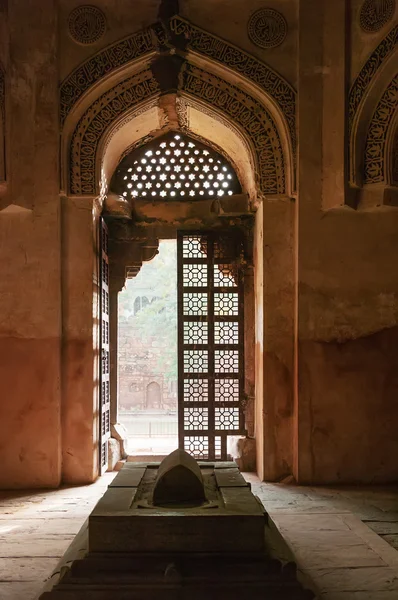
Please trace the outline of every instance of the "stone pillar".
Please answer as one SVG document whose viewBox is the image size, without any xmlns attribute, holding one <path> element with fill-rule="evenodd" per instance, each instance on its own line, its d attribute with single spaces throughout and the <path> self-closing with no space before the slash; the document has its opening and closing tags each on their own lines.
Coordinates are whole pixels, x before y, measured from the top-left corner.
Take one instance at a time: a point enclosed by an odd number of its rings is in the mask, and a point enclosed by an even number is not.
<svg viewBox="0 0 398 600">
<path fill-rule="evenodd" d="M 346 200 L 347 170 L 346 149 L 348 142 L 346 123 L 347 84 L 346 71 L 347 54 L 346 50 L 347 40 L 347 0 L 334 0 L 325 2 L 324 7 L 323 22 L 324 26 L 323 35 L 323 151 L 323 193 L 322 206 L 324 210 L 344 205 Z"/>
<path fill-rule="evenodd" d="M 98 445 L 99 441 L 99 309 L 98 238 L 98 221 L 100 213 L 93 198 L 74 198 L 62 199 L 62 265 L 63 343 L 63 401 L 62 406 L 63 460 L 63 481 L 75 484 L 93 482 L 98 475 L 99 471 Z"/>
<path fill-rule="evenodd" d="M 257 211 L 255 233 L 255 276 L 256 328 L 256 423 L 257 467 L 260 478 L 265 480 L 274 481 L 290 474 L 292 470 L 293 401 L 294 377 L 294 328 L 295 306 L 295 201 L 286 197 L 265 198 Z"/>
<path fill-rule="evenodd" d="M 324 21 L 323 0 L 300 0 L 299 15 L 299 93 L 298 116 L 299 135 L 298 174 L 299 185 L 298 248 L 298 357 L 298 389 L 296 389 L 296 413 L 294 476 L 299 481 L 307 480 L 311 471 L 311 413 L 310 398 L 303 388 L 303 377 L 305 366 L 300 349 L 301 340 L 306 336 L 306 324 L 304 316 L 307 312 L 306 299 L 306 287 L 302 280 L 307 254 L 314 251 L 309 242 L 313 228 L 318 227 L 317 216 L 322 207 L 322 177 L 323 171 L 322 150 L 323 102 L 323 27 Z"/>
<path fill-rule="evenodd" d="M 6 76 L 6 124 L 7 186 L 1 190 L 0 207 L 0 428 L 0 451 L 1 457 L 0 488 L 56 487 L 60 481 L 61 458 L 60 453 L 60 361 L 61 339 L 60 288 L 60 226 L 58 156 L 59 125 L 58 120 L 57 35 L 57 1 L 14 0 L 8 3 L 7 13 L 0 12 L 3 34 L 5 21 L 9 31 L 9 43 L 5 49 L 2 37 L 2 61 Z"/>
</svg>

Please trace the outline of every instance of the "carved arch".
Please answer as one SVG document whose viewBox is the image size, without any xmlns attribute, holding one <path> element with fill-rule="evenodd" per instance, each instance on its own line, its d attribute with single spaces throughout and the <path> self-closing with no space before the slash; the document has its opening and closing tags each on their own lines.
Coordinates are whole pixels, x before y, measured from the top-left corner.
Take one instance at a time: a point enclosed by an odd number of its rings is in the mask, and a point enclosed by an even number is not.
<svg viewBox="0 0 398 600">
<path fill-rule="evenodd" d="M 222 66 L 224 70 L 230 71 L 257 90 L 262 95 L 266 94 L 280 119 L 278 126 L 286 129 L 288 143 L 287 154 L 291 155 L 293 171 L 295 167 L 296 143 L 296 93 L 292 86 L 277 73 L 261 61 L 231 44 L 195 26 L 178 16 L 174 16 L 163 26 L 159 23 L 136 33 L 102 50 L 79 66 L 61 83 L 60 96 L 60 105 L 61 127 L 65 122 L 68 116 L 88 93 L 105 79 L 119 72 L 121 68 L 137 64 L 153 57 L 161 50 L 170 49 L 185 58 L 192 54 Z"/>
<path fill-rule="evenodd" d="M 380 98 L 380 89 L 384 89 L 395 74 L 398 51 L 398 25 L 396 25 L 387 34 L 371 54 L 353 83 L 349 95 L 349 114 L 348 123 L 350 139 L 349 146 L 350 172 L 350 182 L 357 186 L 361 186 L 363 182 L 364 166 L 363 161 L 367 139 L 367 132 L 378 102 Z"/>
<path fill-rule="evenodd" d="M 368 184 L 377 183 L 390 184 L 390 171 L 389 167 L 391 159 L 391 146 L 390 139 L 393 133 L 394 127 L 390 127 L 393 123 L 398 110 L 398 72 L 385 90 L 379 102 L 373 115 L 367 132 L 364 163 L 364 183 Z"/>
<path fill-rule="evenodd" d="M 220 112 L 236 127 L 240 130 L 248 141 L 256 163 L 258 185 L 262 194 L 286 194 L 286 178 L 285 159 L 278 129 L 270 113 L 257 99 L 221 78 L 186 62 L 183 66 L 180 74 L 177 95 L 181 97 L 193 98 L 201 105 L 208 106 L 215 113 Z M 145 105 L 165 94 L 168 90 L 160 90 L 159 84 L 150 69 L 146 69 L 115 85 L 101 96 L 87 109 L 78 122 L 73 134 L 70 145 L 69 193 L 79 195 L 97 195 L 99 191 L 101 177 L 98 156 L 101 145 L 117 121 L 120 124 L 132 118 L 132 113 L 135 109 L 144 110 Z"/>
</svg>

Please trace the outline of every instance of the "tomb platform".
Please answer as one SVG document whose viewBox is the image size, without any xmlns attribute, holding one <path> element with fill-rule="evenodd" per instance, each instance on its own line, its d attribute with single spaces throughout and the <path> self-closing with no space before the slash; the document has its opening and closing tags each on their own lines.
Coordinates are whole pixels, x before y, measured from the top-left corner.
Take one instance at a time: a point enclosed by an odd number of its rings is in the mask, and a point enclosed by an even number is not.
<svg viewBox="0 0 398 600">
<path fill-rule="evenodd" d="M 297 569 L 289 550 L 260 501 L 256 498 L 234 462 L 219 463 L 197 462 L 182 450 L 176 450 L 161 463 L 126 463 L 97 504 L 39 597 L 43 600 L 217 600 L 225 598 L 236 600 L 244 595 L 251 600 L 308 600 L 315 597 L 312 592 L 303 588 L 297 577 Z"/>
</svg>

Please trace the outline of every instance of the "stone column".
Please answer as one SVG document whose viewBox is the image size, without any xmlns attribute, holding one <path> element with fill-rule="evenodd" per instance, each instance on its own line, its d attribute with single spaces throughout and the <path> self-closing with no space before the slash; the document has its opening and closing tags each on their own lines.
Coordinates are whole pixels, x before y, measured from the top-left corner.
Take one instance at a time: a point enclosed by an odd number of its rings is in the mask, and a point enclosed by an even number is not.
<svg viewBox="0 0 398 600">
<path fill-rule="evenodd" d="M 314 247 L 311 248 L 312 230 L 318 226 L 318 213 L 322 207 L 322 177 L 323 171 L 322 148 L 323 108 L 323 27 L 324 23 L 323 0 L 300 0 L 299 15 L 299 94 L 298 115 L 299 135 L 298 176 L 299 183 L 298 250 L 297 262 L 298 266 L 298 379 L 296 391 L 295 431 L 294 446 L 295 453 L 294 466 L 294 476 L 299 481 L 307 480 L 311 471 L 311 399 L 303 388 L 304 382 L 305 365 L 301 351 L 301 341 L 307 336 L 305 315 L 308 314 L 307 297 L 310 293 L 302 280 L 308 253 L 314 252 Z"/>
<path fill-rule="evenodd" d="M 256 365 L 256 422 L 257 468 L 260 479 L 274 481 L 290 474 L 292 469 L 293 403 L 294 369 L 295 257 L 295 204 L 293 199 L 286 197 L 264 198 L 256 214 L 255 243 Z"/>
<path fill-rule="evenodd" d="M 62 407 L 63 481 L 70 483 L 89 483 L 95 480 L 99 472 L 98 446 L 99 442 L 99 311 L 98 238 L 98 221 L 100 212 L 93 198 L 84 197 L 80 198 L 62 198 L 62 292 L 63 314 L 63 400 Z"/>
<path fill-rule="evenodd" d="M 347 43 L 347 0 L 334 0 L 325 2 L 323 20 L 324 27 L 323 34 L 323 134 L 323 191 L 322 208 L 326 210 L 335 207 L 343 206 L 346 201 L 347 171 L 347 157 L 346 150 L 348 142 L 348 137 L 346 125 L 346 105 L 348 96 L 346 71 L 347 53 L 346 49 Z M 317 67 L 321 70 L 321 62 Z"/>
</svg>

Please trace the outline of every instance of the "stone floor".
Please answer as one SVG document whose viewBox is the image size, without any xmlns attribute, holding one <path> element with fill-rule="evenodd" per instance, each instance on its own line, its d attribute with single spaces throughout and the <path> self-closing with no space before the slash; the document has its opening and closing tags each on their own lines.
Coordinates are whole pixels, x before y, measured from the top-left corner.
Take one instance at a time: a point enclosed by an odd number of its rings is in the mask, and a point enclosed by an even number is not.
<svg viewBox="0 0 398 600">
<path fill-rule="evenodd" d="M 380 488 L 317 488 L 278 484 L 263 484 L 254 475 L 246 475 L 253 485 L 253 490 L 261 499 L 272 518 L 277 524 L 294 553 L 303 576 L 310 579 L 321 600 L 398 600 L 398 551 L 392 546 L 397 544 L 398 530 L 398 487 Z M 93 485 L 49 491 L 0 492 L 0 600 L 33 600 L 101 495 L 115 474 L 107 474 Z"/>
</svg>

